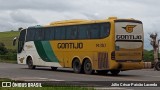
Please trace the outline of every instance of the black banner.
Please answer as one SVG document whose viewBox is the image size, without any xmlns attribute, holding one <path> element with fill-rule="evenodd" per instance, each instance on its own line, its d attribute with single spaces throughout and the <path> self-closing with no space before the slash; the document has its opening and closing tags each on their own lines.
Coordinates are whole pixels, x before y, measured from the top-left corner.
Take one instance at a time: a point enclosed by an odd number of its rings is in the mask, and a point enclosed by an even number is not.
<svg viewBox="0 0 160 90">
<path fill-rule="evenodd" d="M 86 87 L 160 87 L 160 81 L 3 81 L 5 82 L 1 81 L 0 83 L 2 84 L 0 86 L 3 87 L 66 87 L 71 86 Z"/>
</svg>

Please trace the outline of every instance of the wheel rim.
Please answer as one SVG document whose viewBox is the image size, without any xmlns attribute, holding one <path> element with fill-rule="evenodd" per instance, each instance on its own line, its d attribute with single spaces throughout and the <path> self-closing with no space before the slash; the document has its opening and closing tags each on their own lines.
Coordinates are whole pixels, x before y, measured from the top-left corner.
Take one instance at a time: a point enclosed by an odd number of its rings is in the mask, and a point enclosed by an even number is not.
<svg viewBox="0 0 160 90">
<path fill-rule="evenodd" d="M 87 62 L 85 66 L 85 70 L 88 71 L 92 70 L 91 69 L 91 63 L 89 62 Z"/>
<path fill-rule="evenodd" d="M 73 65 L 73 68 L 76 73 L 79 73 L 81 68 L 81 65 L 79 61 L 75 61 Z"/>
<path fill-rule="evenodd" d="M 86 60 L 84 63 L 84 72 L 87 74 L 92 74 L 93 72 L 92 68 L 92 64 L 91 64 L 90 60 Z"/>
<path fill-rule="evenodd" d="M 156 67 L 154 68 L 158 71 L 160 71 L 160 62 L 157 62 L 154 67 Z"/>
<path fill-rule="evenodd" d="M 28 66 L 32 66 L 32 60 L 29 60 L 28 65 Z"/>
<path fill-rule="evenodd" d="M 157 67 L 160 71 L 160 63 L 158 63 Z"/>
</svg>

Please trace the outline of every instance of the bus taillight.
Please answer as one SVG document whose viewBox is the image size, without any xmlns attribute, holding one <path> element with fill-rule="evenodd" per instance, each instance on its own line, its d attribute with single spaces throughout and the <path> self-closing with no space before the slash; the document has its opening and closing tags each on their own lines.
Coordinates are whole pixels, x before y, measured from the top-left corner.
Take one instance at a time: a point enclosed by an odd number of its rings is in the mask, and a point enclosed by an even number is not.
<svg viewBox="0 0 160 90">
<path fill-rule="evenodd" d="M 114 60 L 115 60 L 115 51 L 112 51 L 111 55 L 111 59 Z"/>
</svg>

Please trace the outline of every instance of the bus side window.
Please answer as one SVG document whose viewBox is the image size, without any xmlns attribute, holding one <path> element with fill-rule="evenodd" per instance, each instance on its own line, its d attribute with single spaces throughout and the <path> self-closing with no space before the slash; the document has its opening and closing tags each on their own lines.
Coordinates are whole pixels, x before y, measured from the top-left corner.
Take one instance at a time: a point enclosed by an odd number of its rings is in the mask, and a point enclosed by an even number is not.
<svg viewBox="0 0 160 90">
<path fill-rule="evenodd" d="M 66 39 L 69 40 L 77 39 L 77 26 L 67 26 L 66 29 Z"/>
<path fill-rule="evenodd" d="M 38 30 L 37 29 L 33 30 L 35 31 L 35 40 L 38 40 L 39 38 Z"/>
<path fill-rule="evenodd" d="M 65 38 L 65 28 L 64 27 L 60 27 L 61 33 L 61 39 L 64 40 Z"/>
<path fill-rule="evenodd" d="M 63 27 L 55 27 L 55 39 L 58 40 L 64 40 L 65 38 L 65 28 Z"/>
<path fill-rule="evenodd" d="M 71 26 L 67 26 L 66 29 L 66 38 L 67 40 L 71 39 Z"/>
<path fill-rule="evenodd" d="M 89 37 L 89 32 L 88 25 L 79 25 L 78 28 L 78 39 L 88 39 Z"/>
<path fill-rule="evenodd" d="M 44 40 L 44 28 L 35 28 L 36 33 L 35 36 L 35 40 Z"/>
<path fill-rule="evenodd" d="M 71 39 L 77 39 L 77 26 L 72 26 L 71 31 Z"/>
<path fill-rule="evenodd" d="M 26 41 L 31 41 L 35 40 L 35 36 L 36 30 L 35 32 L 34 28 L 31 28 L 27 29 L 27 32 Z"/>
<path fill-rule="evenodd" d="M 91 24 L 90 27 L 91 25 L 90 30 L 90 38 L 93 39 L 98 39 L 100 36 L 100 24 Z"/>
<path fill-rule="evenodd" d="M 55 29 L 55 39 L 58 40 L 60 39 L 60 34 L 61 36 L 60 30 L 58 30 L 57 26 Z"/>
<path fill-rule="evenodd" d="M 49 40 L 54 40 L 55 38 L 55 32 L 54 27 L 53 27 L 49 28 L 50 33 L 49 31 L 50 35 L 49 33 L 50 37 Z"/>
<path fill-rule="evenodd" d="M 54 38 L 54 28 L 52 27 L 48 27 L 44 28 L 44 33 L 45 37 L 44 35 L 45 39 L 43 39 L 47 41 L 48 40 L 53 40 Z"/>
<path fill-rule="evenodd" d="M 44 28 L 45 32 L 44 33 L 44 38 L 45 36 L 44 40 L 50 40 L 50 37 L 51 33 L 50 28 Z"/>
<path fill-rule="evenodd" d="M 108 37 L 110 33 L 110 24 L 108 23 L 103 23 L 105 24 L 101 24 L 100 27 L 100 37 L 103 38 Z"/>
</svg>

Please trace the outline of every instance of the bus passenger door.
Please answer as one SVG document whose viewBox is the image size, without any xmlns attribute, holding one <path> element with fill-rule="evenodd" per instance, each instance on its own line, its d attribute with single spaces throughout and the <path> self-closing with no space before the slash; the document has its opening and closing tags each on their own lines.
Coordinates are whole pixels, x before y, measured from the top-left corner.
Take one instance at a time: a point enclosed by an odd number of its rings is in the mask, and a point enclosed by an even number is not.
<svg viewBox="0 0 160 90">
<path fill-rule="evenodd" d="M 26 58 L 25 55 L 26 57 L 24 49 L 25 39 L 26 33 L 26 29 L 25 29 L 21 31 L 18 39 L 18 44 L 17 57 L 17 63 L 20 64 L 26 64 L 26 60 L 24 59 Z"/>
</svg>

